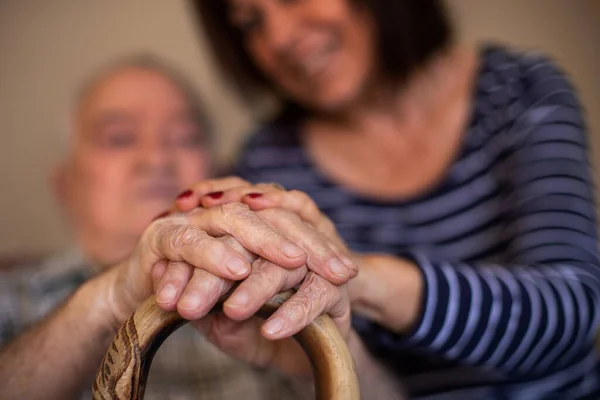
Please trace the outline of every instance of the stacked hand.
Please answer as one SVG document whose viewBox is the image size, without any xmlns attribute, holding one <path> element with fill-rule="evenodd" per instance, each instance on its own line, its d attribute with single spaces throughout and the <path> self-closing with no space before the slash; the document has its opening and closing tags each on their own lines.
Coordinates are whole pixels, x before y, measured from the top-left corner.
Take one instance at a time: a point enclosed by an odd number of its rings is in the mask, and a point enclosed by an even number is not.
<svg viewBox="0 0 600 400">
<path fill-rule="evenodd" d="M 190 195 L 178 199 L 171 213 L 158 219 L 147 229 L 130 258 L 106 274 L 112 283 L 106 293 L 116 325 L 120 325 L 138 305 L 152 293 L 156 293 L 159 306 L 166 310 L 176 310 L 185 318 L 191 320 L 208 338 L 227 353 L 258 365 L 276 367 L 288 374 L 305 375 L 310 373 L 310 365 L 299 345 L 290 338 L 324 312 L 330 315 L 345 339 L 350 338 L 350 305 L 344 284 L 357 275 L 357 268 L 350 258 L 346 247 L 331 223 L 304 193 L 292 191 L 286 191 L 275 185 L 264 184 L 255 186 L 237 178 L 225 178 L 220 180 L 204 181 L 193 187 Z M 257 310 L 278 292 L 297 287 L 297 292 L 264 323 L 253 317 Z M 230 291 L 236 281 L 242 281 L 224 304 L 223 314 L 204 317 L 221 297 Z"/>
</svg>

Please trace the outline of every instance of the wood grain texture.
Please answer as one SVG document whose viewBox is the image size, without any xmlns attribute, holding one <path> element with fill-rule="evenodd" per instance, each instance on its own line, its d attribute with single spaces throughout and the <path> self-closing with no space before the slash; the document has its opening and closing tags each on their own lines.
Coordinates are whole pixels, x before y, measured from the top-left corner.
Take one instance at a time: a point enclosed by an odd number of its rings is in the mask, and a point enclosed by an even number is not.
<svg viewBox="0 0 600 400">
<path fill-rule="evenodd" d="M 94 400 L 139 400 L 143 399 L 147 379 L 152 360 L 159 347 L 171 333 L 187 322 L 176 312 L 165 312 L 156 305 L 155 296 L 150 296 L 121 327 L 110 346 L 99 368 L 92 389 Z M 322 315 L 295 336 L 311 360 L 315 378 L 316 398 L 320 400 L 359 400 L 360 394 L 357 374 L 351 353 L 332 320 L 326 315 Z M 277 295 L 260 309 L 256 316 L 266 319 L 294 293 L 288 290 Z M 210 313 L 221 312 L 221 306 L 228 296 L 224 296 Z"/>
</svg>

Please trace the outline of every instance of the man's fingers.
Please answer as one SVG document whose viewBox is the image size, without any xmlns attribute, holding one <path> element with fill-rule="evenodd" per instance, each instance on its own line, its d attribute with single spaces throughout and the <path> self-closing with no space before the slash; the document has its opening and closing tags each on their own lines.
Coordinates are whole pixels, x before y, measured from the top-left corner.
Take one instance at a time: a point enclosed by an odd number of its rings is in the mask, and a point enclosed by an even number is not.
<svg viewBox="0 0 600 400">
<path fill-rule="evenodd" d="M 186 217 L 175 217 L 156 221 L 147 234 L 145 240 L 153 257 L 144 255 L 144 257 L 151 259 L 153 265 L 157 260 L 166 259 L 173 261 L 184 261 L 198 268 L 204 269 L 220 277 L 235 280 L 243 279 L 250 273 L 250 264 L 246 258 L 226 244 L 210 235 L 203 230 L 189 223 Z M 177 218 L 183 218 L 180 222 Z"/>
<path fill-rule="evenodd" d="M 322 234 L 318 232 L 304 222 L 294 213 L 277 209 L 266 209 L 256 213 L 278 232 L 291 240 L 306 251 L 308 268 L 336 284 L 343 284 L 349 279 L 357 274 L 357 266 L 348 258 Z"/>
<path fill-rule="evenodd" d="M 219 299 L 231 289 L 233 282 L 214 275 L 202 269 L 196 268 L 194 272 L 177 304 L 177 310 L 182 317 L 191 320 L 199 319 L 207 314 L 214 306 Z"/>
<path fill-rule="evenodd" d="M 165 273 L 166 273 L 168 265 L 168 261 L 166 260 L 160 260 L 153 266 L 151 274 L 152 274 L 153 286 L 153 290 L 156 292 L 160 282 Z"/>
<path fill-rule="evenodd" d="M 263 335 L 269 339 L 280 339 L 296 334 L 323 313 L 328 313 L 336 323 L 343 335 L 348 332 L 350 320 L 350 308 L 341 290 L 313 272 L 309 272 L 306 278 L 296 293 L 277 310 L 267 321 L 262 328 Z"/>
<path fill-rule="evenodd" d="M 275 230 L 260 217 L 246 206 L 240 203 L 231 203 L 208 209 L 197 209 L 190 213 L 189 217 L 193 225 L 213 236 L 231 235 L 245 248 L 252 253 L 267 259 L 278 265 L 289 268 L 298 268 L 306 263 L 306 252 L 300 247 Z"/>
<path fill-rule="evenodd" d="M 252 271 L 248 277 L 243 281 L 239 285 L 224 304 L 224 311 L 227 316 L 234 320 L 245 320 L 253 315 L 267 302 L 279 292 L 293 288 L 302 281 L 307 271 L 305 266 L 295 269 L 285 269 L 274 264 L 267 260 L 261 258 L 255 261 L 252 266 Z"/>
<path fill-rule="evenodd" d="M 160 280 L 156 286 L 156 291 L 157 295 L 156 300 L 160 307 L 168 311 L 171 311 L 175 309 L 178 301 L 186 286 L 192 276 L 193 271 L 193 267 L 187 263 L 182 261 L 177 262 L 168 262 L 166 269 Z"/>
<path fill-rule="evenodd" d="M 287 191 L 277 190 L 249 193 L 243 197 L 241 201 L 246 204 L 253 210 L 262 210 L 268 208 L 281 208 L 290 211 L 299 215 L 302 220 L 308 223 L 321 233 L 335 242 L 335 244 L 343 250 L 346 250 L 346 246 L 340 238 L 332 221 L 325 215 L 320 210 L 316 204 L 306 193 L 296 190 Z"/>
</svg>

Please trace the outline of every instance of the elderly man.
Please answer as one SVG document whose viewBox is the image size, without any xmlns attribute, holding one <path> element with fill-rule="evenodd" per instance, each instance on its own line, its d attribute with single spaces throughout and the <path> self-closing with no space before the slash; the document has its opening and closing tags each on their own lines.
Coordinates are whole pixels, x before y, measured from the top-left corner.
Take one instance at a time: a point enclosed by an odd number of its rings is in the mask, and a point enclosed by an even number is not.
<svg viewBox="0 0 600 400">
<path fill-rule="evenodd" d="M 67 297 L 105 266 L 117 263 L 130 253 L 144 230 L 158 214 L 169 207 L 180 191 L 207 177 L 211 168 L 208 129 L 201 104 L 186 80 L 166 64 L 153 57 L 139 56 L 120 61 L 103 70 L 86 82 L 76 99 L 67 149 L 62 163 L 56 170 L 54 188 L 74 233 L 76 248 L 46 260 L 42 265 L 16 268 L 0 276 L 0 398 L 58 399 L 70 390 L 56 394 L 51 384 L 42 390 L 32 389 L 38 382 L 25 379 L 42 376 L 47 380 L 68 376 L 75 392 L 81 391 L 83 398 L 89 397 L 96 366 L 80 366 L 73 362 L 69 371 L 52 371 L 56 361 L 47 357 L 45 351 L 53 343 L 45 343 L 40 333 L 44 324 L 35 324 L 60 306 Z M 158 351 L 153 363 L 145 399 L 267 399 L 294 398 L 291 383 L 275 373 L 249 366 L 222 353 L 190 327 L 186 326 L 173 334 Z M 63 338 L 72 332 L 65 325 Z M 87 351 L 73 347 L 73 352 Z M 76 358 L 72 353 L 64 356 Z"/>
</svg>

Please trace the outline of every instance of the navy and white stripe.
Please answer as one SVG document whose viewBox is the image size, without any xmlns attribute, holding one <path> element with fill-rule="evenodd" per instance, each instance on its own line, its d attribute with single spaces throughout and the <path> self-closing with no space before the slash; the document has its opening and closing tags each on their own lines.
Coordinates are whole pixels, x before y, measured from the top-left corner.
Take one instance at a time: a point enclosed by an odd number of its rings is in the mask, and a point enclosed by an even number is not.
<svg viewBox="0 0 600 400">
<path fill-rule="evenodd" d="M 460 155 L 439 187 L 419 197 L 395 202 L 374 201 L 340 187 L 319 173 L 301 146 L 297 120 L 282 117 L 250 137 L 236 173 L 255 182 L 274 181 L 309 194 L 336 225 L 349 246 L 355 251 L 384 252 L 414 259 L 426 280 L 421 319 L 412 332 L 400 336 L 357 317 L 354 324 L 372 350 L 400 374 L 412 375 L 406 382 L 416 396 L 438 398 L 580 399 L 600 394 L 600 363 L 593 347 L 599 321 L 600 277 L 593 184 L 588 157 L 588 145 L 581 107 L 566 76 L 546 58 L 531 54 L 518 54 L 499 47 L 488 47 L 481 54 L 481 64 L 471 123 Z"/>
</svg>

